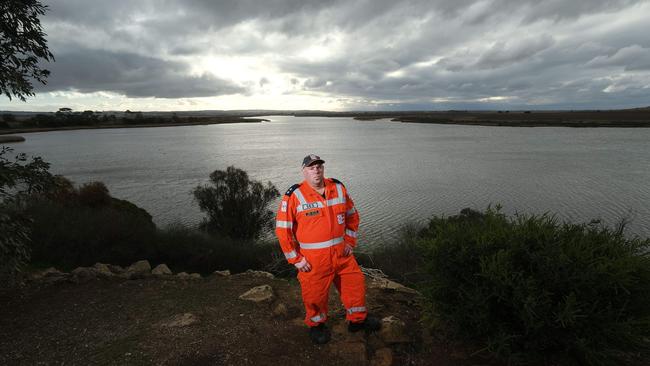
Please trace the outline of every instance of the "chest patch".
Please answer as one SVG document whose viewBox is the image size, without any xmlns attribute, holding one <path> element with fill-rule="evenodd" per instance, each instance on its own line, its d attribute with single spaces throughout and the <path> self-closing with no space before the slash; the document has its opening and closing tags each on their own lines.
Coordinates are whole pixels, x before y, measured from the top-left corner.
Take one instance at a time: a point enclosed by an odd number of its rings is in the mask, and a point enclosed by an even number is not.
<svg viewBox="0 0 650 366">
<path fill-rule="evenodd" d="M 307 216 L 316 216 L 320 214 L 320 211 L 318 210 L 315 210 L 307 212 L 304 214 Z"/>
<path fill-rule="evenodd" d="M 338 214 L 337 217 L 338 224 L 342 225 L 343 223 L 344 225 L 344 215 L 342 214 Z"/>
</svg>

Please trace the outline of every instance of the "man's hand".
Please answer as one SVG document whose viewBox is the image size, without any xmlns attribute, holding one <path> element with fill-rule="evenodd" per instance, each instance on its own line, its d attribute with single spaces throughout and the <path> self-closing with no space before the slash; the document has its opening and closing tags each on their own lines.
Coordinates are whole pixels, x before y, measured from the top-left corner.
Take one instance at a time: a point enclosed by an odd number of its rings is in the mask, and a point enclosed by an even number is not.
<svg viewBox="0 0 650 366">
<path fill-rule="evenodd" d="M 346 257 L 351 255 L 353 251 L 353 247 L 351 245 L 347 244 L 345 244 L 344 251 L 343 253 Z"/>
<path fill-rule="evenodd" d="M 310 263 L 305 259 L 307 258 L 303 256 L 301 260 L 293 265 L 301 272 L 307 272 L 311 271 L 311 267 Z"/>
</svg>

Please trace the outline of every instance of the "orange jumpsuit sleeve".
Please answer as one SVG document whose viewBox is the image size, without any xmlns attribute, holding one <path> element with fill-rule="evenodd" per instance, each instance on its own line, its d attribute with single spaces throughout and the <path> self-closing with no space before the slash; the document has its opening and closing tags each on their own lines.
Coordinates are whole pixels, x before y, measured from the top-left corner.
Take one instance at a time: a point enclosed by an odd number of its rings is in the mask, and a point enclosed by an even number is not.
<svg viewBox="0 0 650 366">
<path fill-rule="evenodd" d="M 294 264 L 300 261 L 302 257 L 300 253 L 298 242 L 295 238 L 296 220 L 295 199 L 291 199 L 293 196 L 284 194 L 277 212 L 276 219 L 276 227 L 275 232 L 280 244 L 281 249 L 285 257 L 290 264 Z"/>
<path fill-rule="evenodd" d="M 346 210 L 345 229 L 344 242 L 352 247 L 356 246 L 357 240 L 357 234 L 359 226 L 360 221 L 359 214 L 352 200 L 349 196 L 346 189 L 345 196 L 346 194 Z"/>
</svg>

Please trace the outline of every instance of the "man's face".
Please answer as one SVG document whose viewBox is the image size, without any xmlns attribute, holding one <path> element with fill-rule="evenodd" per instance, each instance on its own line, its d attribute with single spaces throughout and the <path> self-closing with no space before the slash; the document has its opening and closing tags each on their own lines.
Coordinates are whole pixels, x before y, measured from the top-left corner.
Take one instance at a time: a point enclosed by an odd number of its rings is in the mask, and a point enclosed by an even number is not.
<svg viewBox="0 0 650 366">
<path fill-rule="evenodd" d="M 302 169 L 303 171 L 304 178 L 311 186 L 316 187 L 320 187 L 324 182 L 324 167 L 322 163 L 317 163 L 306 167 Z"/>
</svg>

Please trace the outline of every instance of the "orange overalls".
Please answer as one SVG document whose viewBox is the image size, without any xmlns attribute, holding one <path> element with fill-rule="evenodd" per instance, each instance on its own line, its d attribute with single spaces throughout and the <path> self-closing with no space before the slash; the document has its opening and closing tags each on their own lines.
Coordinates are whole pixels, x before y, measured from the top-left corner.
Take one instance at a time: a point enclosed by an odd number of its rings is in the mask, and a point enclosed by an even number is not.
<svg viewBox="0 0 650 366">
<path fill-rule="evenodd" d="M 343 256 L 345 244 L 355 247 L 359 220 L 359 216 L 343 184 L 336 180 L 327 178 L 325 182 L 325 197 L 321 196 L 305 182 L 291 187 L 283 197 L 278 210 L 275 231 L 280 243 L 281 248 L 288 262 L 294 265 L 305 256 L 312 268 L 310 272 L 299 272 L 298 277 L 302 291 L 302 296 L 306 311 L 305 323 L 309 326 L 315 326 L 326 321 L 329 290 L 333 281 L 339 293 L 346 310 L 346 319 L 352 322 L 361 322 L 366 318 L 367 312 L 365 305 L 365 282 L 364 277 L 353 255 Z"/>
</svg>

